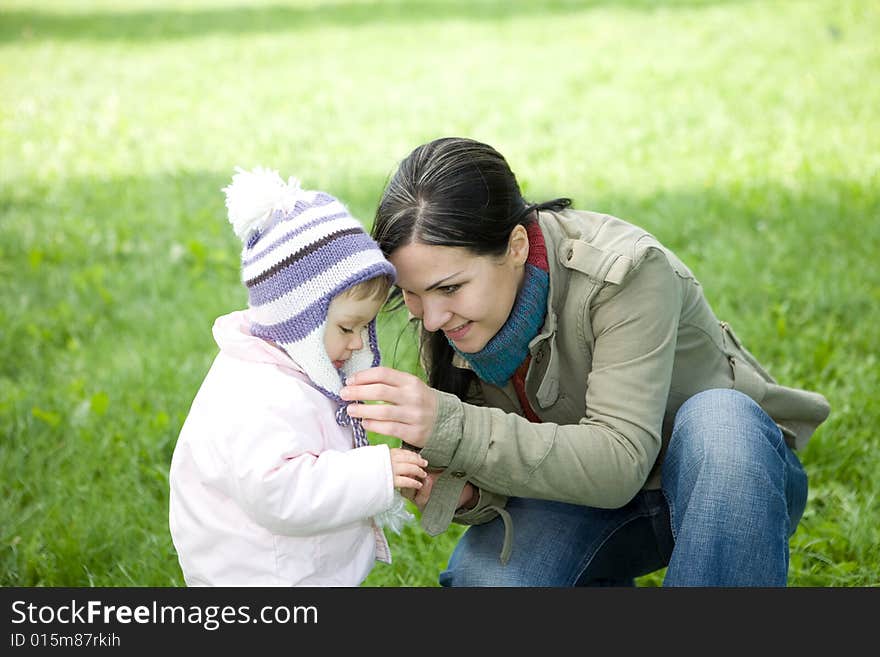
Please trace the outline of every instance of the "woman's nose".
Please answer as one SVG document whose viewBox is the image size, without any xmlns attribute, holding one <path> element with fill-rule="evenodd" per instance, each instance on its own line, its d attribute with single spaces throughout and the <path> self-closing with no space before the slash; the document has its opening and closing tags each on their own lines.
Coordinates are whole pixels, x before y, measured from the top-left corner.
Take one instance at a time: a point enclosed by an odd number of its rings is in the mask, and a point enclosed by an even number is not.
<svg viewBox="0 0 880 657">
<path fill-rule="evenodd" d="M 429 331 L 435 331 L 447 324 L 452 315 L 441 303 L 437 302 L 423 303 L 422 310 L 422 321 L 425 329 Z"/>
</svg>

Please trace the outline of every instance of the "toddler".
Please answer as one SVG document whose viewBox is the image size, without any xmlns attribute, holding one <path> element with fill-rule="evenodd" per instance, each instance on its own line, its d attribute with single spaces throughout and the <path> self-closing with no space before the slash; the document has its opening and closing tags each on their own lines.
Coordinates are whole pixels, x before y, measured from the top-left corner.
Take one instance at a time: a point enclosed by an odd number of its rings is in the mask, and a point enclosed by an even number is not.
<svg viewBox="0 0 880 657">
<path fill-rule="evenodd" d="M 366 578 L 376 560 L 391 562 L 383 525 L 398 531 L 411 518 L 396 488 L 420 488 L 427 463 L 414 451 L 369 444 L 359 420 L 349 417 L 338 393 L 348 375 L 380 363 L 374 319 L 395 279 L 395 271 L 368 234 L 337 199 L 323 192 L 303 190 L 293 177 L 286 184 L 275 171 L 257 168 L 250 172 L 238 168 L 225 192 L 229 220 L 243 244 L 241 275 L 248 292 L 248 309 L 217 318 L 212 331 L 220 350 L 198 392 L 182 429 L 171 461 L 169 527 L 185 580 L 188 586 L 357 586 Z"/>
</svg>

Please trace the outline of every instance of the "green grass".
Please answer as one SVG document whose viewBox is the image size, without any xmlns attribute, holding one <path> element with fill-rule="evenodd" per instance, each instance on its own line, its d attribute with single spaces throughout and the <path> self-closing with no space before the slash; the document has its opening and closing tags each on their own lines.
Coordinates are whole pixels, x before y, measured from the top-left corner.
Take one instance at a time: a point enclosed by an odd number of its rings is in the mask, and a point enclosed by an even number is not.
<svg viewBox="0 0 880 657">
<path fill-rule="evenodd" d="M 811 482 L 809 505 L 792 545 L 791 586 L 880 585 L 880 417 L 877 345 L 880 341 L 880 85 L 880 6 L 875 2 L 635 1 L 339 2 L 221 1 L 61 2 L 0 0 L 0 482 L 0 584 L 31 586 L 167 586 L 183 584 L 167 528 L 167 471 L 176 436 L 215 351 L 209 328 L 216 316 L 246 303 L 238 275 L 238 245 L 225 219 L 222 193 L 235 165 L 267 165 L 339 196 L 368 224 L 387 176 L 414 145 L 443 134 L 468 135 L 492 144 L 506 155 L 531 200 L 570 195 L 579 207 L 614 213 L 649 229 L 693 266 L 715 308 L 782 382 L 824 392 L 833 412 L 801 455 Z M 414 527 L 391 539 L 395 565 L 378 565 L 365 583 L 373 586 L 434 585 L 461 529 L 433 538 Z M 411 335 L 400 337 L 401 318 L 384 317 L 380 333 L 385 355 L 399 367 L 416 371 Z M 639 580 L 646 586 L 662 582 L 659 572 Z"/>
</svg>

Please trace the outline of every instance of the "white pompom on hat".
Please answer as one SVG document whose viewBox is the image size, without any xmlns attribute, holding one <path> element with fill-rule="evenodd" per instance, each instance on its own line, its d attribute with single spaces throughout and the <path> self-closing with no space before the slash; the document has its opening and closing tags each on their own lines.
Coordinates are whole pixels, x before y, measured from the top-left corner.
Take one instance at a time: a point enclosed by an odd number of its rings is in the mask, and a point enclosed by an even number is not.
<svg viewBox="0 0 880 657">
<path fill-rule="evenodd" d="M 235 233 L 242 241 L 247 242 L 250 236 L 265 229 L 271 220 L 274 211 L 278 210 L 286 212 L 293 209 L 300 191 L 299 182 L 291 176 L 286 184 L 277 171 L 258 167 L 251 172 L 236 166 L 231 185 L 222 189 L 226 194 L 226 206 L 228 210 L 228 217 Z"/>
</svg>

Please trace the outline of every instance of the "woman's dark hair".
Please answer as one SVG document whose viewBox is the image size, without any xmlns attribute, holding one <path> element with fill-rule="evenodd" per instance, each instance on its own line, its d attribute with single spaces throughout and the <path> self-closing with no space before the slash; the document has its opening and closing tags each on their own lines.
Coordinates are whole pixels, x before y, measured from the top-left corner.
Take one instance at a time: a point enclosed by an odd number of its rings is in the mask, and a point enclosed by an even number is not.
<svg viewBox="0 0 880 657">
<path fill-rule="evenodd" d="M 525 225 L 534 220 L 536 210 L 561 210 L 571 205 L 571 199 L 561 198 L 540 204 L 530 204 L 523 198 L 514 174 L 503 156 L 489 145 L 466 138 L 445 137 L 419 146 L 403 160 L 387 185 L 377 210 L 371 234 L 387 258 L 400 247 L 416 242 L 428 245 L 466 248 L 477 256 L 505 255 L 511 231 L 519 224 Z M 441 331 L 431 332 L 421 328 L 420 351 L 426 364 L 429 385 L 464 399 L 475 375 L 471 371 L 453 367 L 451 363 L 454 351 Z M 400 289 L 392 297 L 400 305 Z"/>
</svg>

